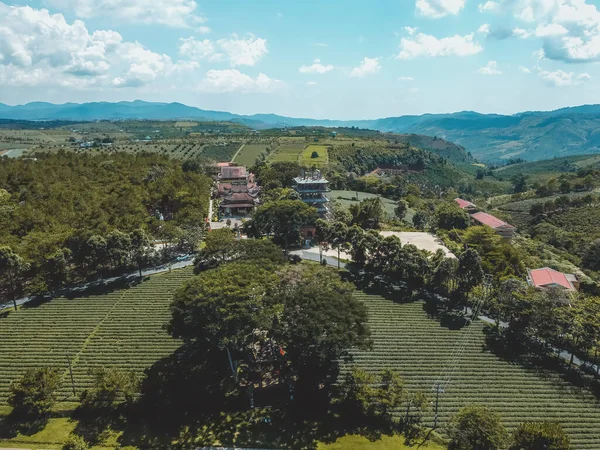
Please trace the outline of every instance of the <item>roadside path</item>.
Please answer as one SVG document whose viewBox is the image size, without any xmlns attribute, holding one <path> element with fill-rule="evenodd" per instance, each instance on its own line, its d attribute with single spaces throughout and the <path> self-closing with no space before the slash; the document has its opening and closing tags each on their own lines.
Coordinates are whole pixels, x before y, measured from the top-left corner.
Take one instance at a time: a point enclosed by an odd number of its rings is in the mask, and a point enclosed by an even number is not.
<svg viewBox="0 0 600 450">
<path fill-rule="evenodd" d="M 241 146 L 234 155 L 231 160 L 230 163 L 233 163 L 235 159 L 244 147 L 245 145 L 245 143 L 241 145 Z"/>
<path fill-rule="evenodd" d="M 62 290 L 57 293 L 56 297 L 66 295 L 72 293 L 78 293 L 90 288 L 104 284 L 109 284 L 118 281 L 135 280 L 133 279 L 139 278 L 139 271 L 136 270 L 122 275 L 94 281 L 71 287 Z M 176 269 L 184 268 L 193 264 L 194 255 L 187 255 L 173 262 L 149 268 L 142 270 L 142 277 L 165 272 Z M 30 296 L 29 297 L 19 298 L 16 302 L 19 307 L 38 297 Z M 13 301 L 8 301 L 0 305 L 0 311 L 4 309 L 13 307 Z"/>
</svg>

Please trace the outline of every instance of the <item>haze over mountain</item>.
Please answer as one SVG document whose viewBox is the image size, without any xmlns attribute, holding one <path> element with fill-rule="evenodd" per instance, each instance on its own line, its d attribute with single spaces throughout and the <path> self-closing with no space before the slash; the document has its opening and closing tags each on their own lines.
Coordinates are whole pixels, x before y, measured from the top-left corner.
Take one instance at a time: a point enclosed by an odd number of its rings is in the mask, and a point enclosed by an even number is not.
<svg viewBox="0 0 600 450">
<path fill-rule="evenodd" d="M 101 102 L 77 104 L 73 103 L 57 104 L 38 102 L 15 106 L 0 104 L 0 118 L 18 120 L 67 120 L 78 121 L 144 119 L 151 120 L 170 120 L 189 119 L 211 121 L 235 121 L 257 129 L 298 126 L 355 127 L 372 129 L 384 132 L 403 133 L 413 133 L 440 137 L 463 146 L 478 159 L 490 161 L 519 157 L 528 160 L 537 160 L 569 155 L 600 153 L 600 105 L 587 105 L 565 108 L 553 111 L 538 111 L 524 112 L 512 115 L 485 114 L 469 111 L 447 114 L 430 114 L 393 117 L 370 120 L 352 120 L 346 121 L 288 117 L 272 114 L 239 115 L 228 112 L 205 110 L 178 103 L 158 103 L 139 101 L 131 102 Z"/>
</svg>

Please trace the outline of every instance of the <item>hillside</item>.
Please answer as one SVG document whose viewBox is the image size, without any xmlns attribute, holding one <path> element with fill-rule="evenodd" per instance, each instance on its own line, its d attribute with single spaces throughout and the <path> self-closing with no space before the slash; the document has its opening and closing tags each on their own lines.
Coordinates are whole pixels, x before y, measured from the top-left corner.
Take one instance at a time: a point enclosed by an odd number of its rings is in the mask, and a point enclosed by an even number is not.
<svg viewBox="0 0 600 450">
<path fill-rule="evenodd" d="M 188 119 L 211 121 L 233 121 L 258 129 L 307 126 L 342 127 L 355 127 L 402 134 L 418 134 L 441 137 L 464 147 L 476 158 L 487 161 L 499 161 L 517 157 L 532 161 L 579 154 L 591 154 L 600 153 L 600 134 L 597 130 L 600 117 L 600 105 L 587 105 L 544 112 L 525 112 L 513 115 L 483 114 L 467 111 L 450 114 L 432 114 L 392 117 L 370 120 L 355 120 L 345 121 L 287 117 L 273 114 L 238 115 L 233 113 L 199 109 L 178 103 L 153 103 L 141 101 L 112 103 L 102 102 L 78 104 L 68 103 L 60 105 L 38 102 L 15 106 L 0 104 L 0 119 L 25 120 L 71 120 L 78 121 L 144 119 L 165 120 Z"/>
</svg>

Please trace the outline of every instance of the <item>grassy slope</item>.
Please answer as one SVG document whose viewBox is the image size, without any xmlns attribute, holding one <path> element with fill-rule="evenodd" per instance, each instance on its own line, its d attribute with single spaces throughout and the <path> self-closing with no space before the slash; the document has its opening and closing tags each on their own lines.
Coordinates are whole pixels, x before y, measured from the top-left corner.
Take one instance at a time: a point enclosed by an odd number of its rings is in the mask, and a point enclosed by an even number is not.
<svg viewBox="0 0 600 450">
<path fill-rule="evenodd" d="M 264 152 L 267 146 L 266 144 L 246 144 L 240 152 L 236 155 L 234 162 L 238 164 L 243 166 L 250 167 L 254 165 L 257 157 Z"/>
<path fill-rule="evenodd" d="M 502 167 L 495 171 L 496 176 L 506 179 L 510 179 L 517 175 L 523 174 L 529 177 L 533 180 L 544 180 L 558 175 L 562 173 L 570 172 L 574 172 L 579 169 L 600 164 L 600 156 L 584 155 L 578 155 L 576 156 L 562 157 L 533 162 L 528 162 Z"/>
<path fill-rule="evenodd" d="M 522 420 L 555 420 L 560 422 L 571 435 L 574 449 L 579 450 L 600 448 L 600 402 L 588 391 L 579 389 L 564 381 L 557 374 L 547 373 L 503 360 L 486 350 L 482 322 L 475 322 L 471 340 L 467 341 L 464 354 L 460 359 L 451 380 L 440 400 L 440 417 L 442 424 L 446 424 L 452 415 L 461 407 L 471 403 L 486 405 L 501 414 L 505 425 L 512 429 Z M 373 371 L 391 367 L 398 369 L 406 381 L 408 390 L 420 390 L 430 395 L 434 384 L 447 366 L 451 354 L 464 331 L 451 330 L 426 316 L 422 303 L 398 304 L 378 296 L 358 294 L 368 307 L 374 344 L 373 350 L 355 352 L 355 363 Z M 425 421 L 431 424 L 433 414 L 430 410 Z"/>
<path fill-rule="evenodd" d="M 405 438 L 401 436 L 384 436 L 380 439 L 375 441 L 371 441 L 365 437 L 361 436 L 350 435 L 339 439 L 335 443 L 326 444 L 320 443 L 317 447 L 318 450 L 386 450 L 390 449 L 397 450 L 406 450 L 417 449 L 416 445 L 411 447 L 405 444 Z M 441 450 L 446 448 L 431 442 L 421 447 L 425 450 Z"/>
</svg>

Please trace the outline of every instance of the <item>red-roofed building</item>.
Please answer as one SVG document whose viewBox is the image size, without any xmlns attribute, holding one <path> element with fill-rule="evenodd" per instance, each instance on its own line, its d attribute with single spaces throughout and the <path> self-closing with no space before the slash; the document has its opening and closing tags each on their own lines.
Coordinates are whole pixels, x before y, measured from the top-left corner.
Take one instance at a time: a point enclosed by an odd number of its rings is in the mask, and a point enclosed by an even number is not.
<svg viewBox="0 0 600 450">
<path fill-rule="evenodd" d="M 510 241 L 514 236 L 517 228 L 487 213 L 483 212 L 479 212 L 471 215 L 471 217 L 477 222 L 482 225 L 488 226 L 493 229 L 504 239 Z"/>
<path fill-rule="evenodd" d="M 455 201 L 461 209 L 462 209 L 468 212 L 475 212 L 477 208 L 475 204 L 466 200 L 460 198 L 456 198 Z"/>
<path fill-rule="evenodd" d="M 219 180 L 220 182 L 243 183 L 247 182 L 248 175 L 246 169 L 246 167 L 242 166 L 221 166 L 221 172 L 219 176 Z"/>
<path fill-rule="evenodd" d="M 230 193 L 223 198 L 219 206 L 219 208 L 224 215 L 229 216 L 241 216 L 246 215 L 252 212 L 258 204 L 259 200 L 247 193 Z"/>
<path fill-rule="evenodd" d="M 572 274 L 566 274 L 547 267 L 539 269 L 528 270 L 528 274 L 527 281 L 529 285 L 541 289 L 551 287 L 561 287 L 569 291 L 576 291 L 579 287 L 579 282 L 576 276 Z"/>
</svg>

